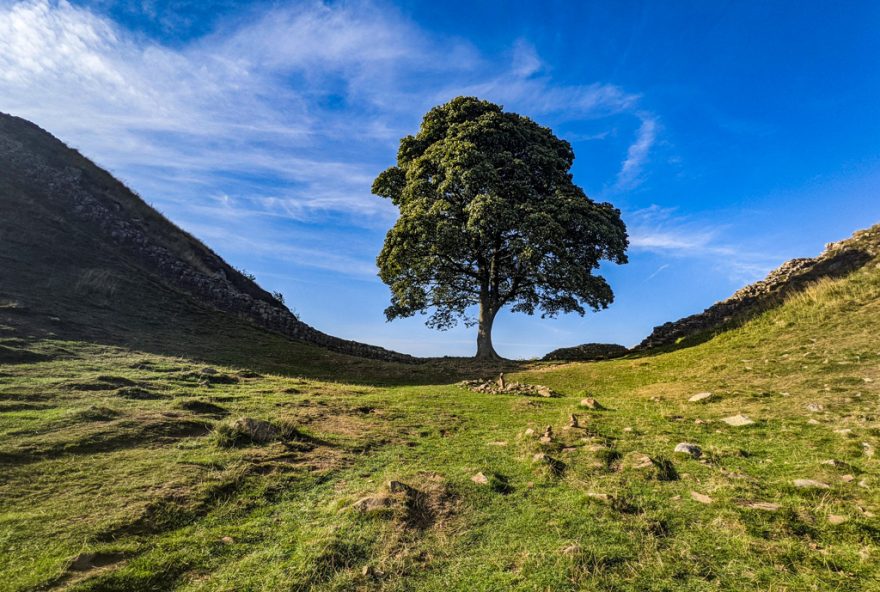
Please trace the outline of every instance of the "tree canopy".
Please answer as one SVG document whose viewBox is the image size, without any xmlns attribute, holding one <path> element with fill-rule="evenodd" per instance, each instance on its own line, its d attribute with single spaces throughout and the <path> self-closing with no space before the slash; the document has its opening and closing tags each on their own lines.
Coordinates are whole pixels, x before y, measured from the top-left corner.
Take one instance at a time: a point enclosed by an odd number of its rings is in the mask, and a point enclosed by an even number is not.
<svg viewBox="0 0 880 592">
<path fill-rule="evenodd" d="M 593 273 L 603 260 L 625 264 L 628 239 L 619 211 L 610 204 L 593 202 L 572 180 L 570 169 L 575 156 L 570 144 L 525 116 L 503 111 L 501 106 L 471 97 L 459 97 L 426 113 L 417 135 L 402 138 L 396 164 L 375 178 L 372 193 L 389 199 L 399 208 L 400 216 L 388 233 L 377 261 L 380 277 L 391 288 L 391 304 L 385 311 L 388 320 L 430 312 L 427 325 L 440 329 L 452 328 L 460 319 L 469 325 L 480 324 L 477 357 L 497 358 L 491 340 L 492 323 L 498 311 L 508 305 L 512 311 L 545 316 L 605 308 L 614 298 L 606 279 Z M 468 314 L 477 306 L 477 320 Z"/>
</svg>

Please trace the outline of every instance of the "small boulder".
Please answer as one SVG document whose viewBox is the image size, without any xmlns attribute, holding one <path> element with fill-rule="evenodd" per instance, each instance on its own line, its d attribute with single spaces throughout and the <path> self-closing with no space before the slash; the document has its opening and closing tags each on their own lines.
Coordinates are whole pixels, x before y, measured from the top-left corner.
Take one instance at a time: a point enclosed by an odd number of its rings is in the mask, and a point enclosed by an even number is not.
<svg viewBox="0 0 880 592">
<path fill-rule="evenodd" d="M 722 418 L 723 422 L 730 426 L 739 427 L 754 424 L 755 422 L 747 416 L 740 414 L 738 414 L 733 416 Z"/>
<path fill-rule="evenodd" d="M 278 438 L 280 434 L 279 429 L 271 423 L 267 421 L 248 417 L 242 417 L 235 420 L 232 425 L 233 433 L 241 434 L 244 437 L 255 443 L 266 443 L 274 440 Z"/>
<path fill-rule="evenodd" d="M 602 410 L 606 408 L 593 398 L 589 397 L 585 397 L 580 402 L 580 406 L 587 409 L 594 410 Z"/>
<path fill-rule="evenodd" d="M 547 425 L 545 429 L 544 433 L 540 439 L 540 442 L 546 444 L 552 442 L 553 436 L 552 426 Z"/>
<path fill-rule="evenodd" d="M 553 390 L 546 386 L 540 385 L 535 386 L 535 391 L 539 396 L 547 398 L 555 397 L 556 393 Z"/>
<path fill-rule="evenodd" d="M 796 479 L 793 481 L 793 485 L 798 488 L 809 489 L 828 489 L 831 487 L 827 484 L 816 480 L 810 479 Z"/>
<path fill-rule="evenodd" d="M 703 504 L 711 504 L 714 500 L 708 496 L 695 491 L 691 491 L 690 494 L 693 500 Z"/>
<path fill-rule="evenodd" d="M 570 416 L 569 423 L 569 427 L 572 428 L 578 428 L 580 427 L 578 418 L 575 414 L 571 414 Z"/>
<path fill-rule="evenodd" d="M 674 452 L 676 453 L 689 455 L 693 458 L 699 458 L 702 454 L 701 448 L 697 445 L 692 443 L 686 442 L 681 442 L 675 446 Z"/>
<path fill-rule="evenodd" d="M 842 515 L 830 514 L 827 519 L 830 525 L 839 525 L 847 521 L 847 517 Z"/>
<path fill-rule="evenodd" d="M 824 410 L 824 406 L 822 404 L 813 402 L 806 405 L 806 409 L 811 412 L 816 413 L 821 412 Z"/>
<path fill-rule="evenodd" d="M 693 395 L 687 400 L 690 402 L 698 402 L 707 400 L 713 397 L 713 393 L 709 392 L 701 392 Z"/>
<path fill-rule="evenodd" d="M 752 502 L 745 504 L 745 507 L 765 511 L 769 511 L 771 512 L 779 510 L 781 506 L 779 504 L 770 502 Z"/>
<path fill-rule="evenodd" d="M 534 435 L 535 434 L 535 430 L 531 428 L 527 428 L 524 432 L 523 435 L 527 437 L 530 437 Z"/>
<path fill-rule="evenodd" d="M 394 499 L 386 495 L 380 494 L 378 495 L 368 496 L 357 500 L 354 504 L 354 508 L 363 513 L 370 513 L 390 508 L 394 503 Z"/>
<path fill-rule="evenodd" d="M 637 452 L 629 452 L 623 459 L 621 463 L 621 468 L 626 469 L 635 469 L 635 470 L 651 468 L 653 465 L 651 458 L 647 455 Z"/>
<path fill-rule="evenodd" d="M 479 485 L 486 485 L 490 482 L 487 476 L 481 472 L 479 472 L 471 477 L 471 481 Z"/>
<path fill-rule="evenodd" d="M 412 487 L 402 482 L 395 480 L 391 480 L 388 484 L 388 490 L 392 493 L 407 493 L 412 491 Z"/>
</svg>

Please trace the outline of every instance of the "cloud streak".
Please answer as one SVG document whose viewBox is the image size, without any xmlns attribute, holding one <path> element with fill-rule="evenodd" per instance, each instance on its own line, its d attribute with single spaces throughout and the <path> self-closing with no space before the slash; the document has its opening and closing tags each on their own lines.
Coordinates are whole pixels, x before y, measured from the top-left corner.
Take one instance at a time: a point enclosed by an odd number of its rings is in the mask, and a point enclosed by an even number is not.
<svg viewBox="0 0 880 592">
<path fill-rule="evenodd" d="M 746 247 L 732 245 L 724 239 L 725 227 L 715 224 L 708 224 L 690 217 L 676 215 L 676 210 L 653 205 L 630 213 L 625 217 L 630 233 L 630 246 L 633 251 L 649 252 L 669 258 L 685 258 L 709 260 L 724 271 L 731 280 L 737 282 L 749 282 L 762 278 L 780 262 L 781 258 L 762 250 L 751 250 Z M 651 279 L 669 266 L 664 264 L 647 279 Z"/>
<path fill-rule="evenodd" d="M 249 233 L 282 235 L 284 221 L 319 225 L 331 219 L 366 228 L 385 226 L 394 218 L 393 207 L 369 193 L 372 178 L 393 160 L 398 138 L 414 130 L 424 110 L 460 94 L 472 94 L 502 103 L 509 108 L 557 122 L 625 116 L 641 123 L 616 179 L 615 188 L 637 186 L 658 130 L 653 116 L 639 107 L 640 96 L 609 83 L 563 86 L 553 83 L 533 46 L 516 39 L 504 61 L 484 56 L 466 42 L 433 36 L 388 8 L 365 3 L 337 4 L 308 3 L 255 13 L 177 48 L 131 33 L 99 13 L 61 1 L 0 2 L 0 109 L 33 120 L 109 168 L 179 222 L 232 232 L 230 220 L 249 218 Z M 345 259 L 336 239 L 308 243 L 340 261 L 339 272 L 362 274 L 365 268 Z M 303 250 L 295 235 L 283 239 Z"/>
</svg>

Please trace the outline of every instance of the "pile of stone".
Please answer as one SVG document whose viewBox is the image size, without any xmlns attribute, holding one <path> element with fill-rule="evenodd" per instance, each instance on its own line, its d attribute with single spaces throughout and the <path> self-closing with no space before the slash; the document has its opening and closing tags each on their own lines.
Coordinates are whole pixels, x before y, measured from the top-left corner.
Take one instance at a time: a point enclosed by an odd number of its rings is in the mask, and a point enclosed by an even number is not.
<svg viewBox="0 0 880 592">
<path fill-rule="evenodd" d="M 547 398 L 561 396 L 548 387 L 543 385 L 537 385 L 506 381 L 503 372 L 497 380 L 466 380 L 457 384 L 461 387 L 476 392 L 490 394 L 511 394 L 525 396 L 534 396 Z"/>
</svg>

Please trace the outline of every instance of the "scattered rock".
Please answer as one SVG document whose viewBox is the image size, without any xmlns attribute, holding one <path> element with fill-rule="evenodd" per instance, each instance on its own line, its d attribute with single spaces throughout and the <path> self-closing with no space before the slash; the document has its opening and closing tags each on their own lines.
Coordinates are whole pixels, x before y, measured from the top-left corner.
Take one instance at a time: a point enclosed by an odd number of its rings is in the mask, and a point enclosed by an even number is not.
<svg viewBox="0 0 880 592">
<path fill-rule="evenodd" d="M 847 474 L 840 477 L 840 479 L 844 482 L 848 483 L 853 481 L 854 480 L 854 476 L 850 474 Z"/>
<path fill-rule="evenodd" d="M 541 438 L 540 437 L 540 442 L 546 444 L 552 442 L 553 437 L 552 426 L 547 425 L 543 434 Z"/>
<path fill-rule="evenodd" d="M 388 495 L 380 494 L 379 495 L 369 496 L 360 499 L 354 503 L 354 507 L 361 512 L 365 513 L 369 513 L 386 509 L 391 507 L 394 503 L 394 499 Z"/>
<path fill-rule="evenodd" d="M 573 543 L 563 548 L 561 551 L 563 555 L 567 555 L 569 556 L 579 554 L 582 548 L 577 543 Z"/>
<path fill-rule="evenodd" d="M 471 477 L 471 481 L 479 485 L 485 485 L 489 483 L 488 477 L 481 472 L 479 472 Z"/>
<path fill-rule="evenodd" d="M 740 427 L 756 423 L 747 416 L 740 414 L 729 417 L 722 418 L 721 422 L 722 421 L 728 425 L 735 427 Z"/>
<path fill-rule="evenodd" d="M 875 455 L 875 448 L 871 444 L 867 442 L 863 442 L 862 445 L 863 453 L 865 456 L 872 457 Z"/>
<path fill-rule="evenodd" d="M 839 525 L 847 521 L 847 517 L 842 515 L 830 514 L 827 519 L 830 524 L 835 525 Z"/>
<path fill-rule="evenodd" d="M 607 503 L 611 501 L 611 495 L 604 493 L 598 493 L 590 492 L 586 495 L 592 499 Z"/>
<path fill-rule="evenodd" d="M 508 445 L 508 441 L 492 441 L 487 443 L 487 446 L 489 446 L 504 447 Z"/>
<path fill-rule="evenodd" d="M 768 511 L 773 512 L 779 510 L 781 506 L 779 504 L 770 502 L 750 502 L 745 504 L 745 507 L 764 511 Z"/>
<path fill-rule="evenodd" d="M 527 428 L 524 432 L 524 436 L 530 437 L 534 435 L 535 433 L 534 429 L 530 428 Z"/>
<path fill-rule="evenodd" d="M 569 423 L 569 427 L 572 428 L 578 428 L 580 427 L 579 423 L 578 418 L 575 414 L 571 414 L 570 416 Z"/>
<path fill-rule="evenodd" d="M 702 454 L 702 450 L 698 445 L 691 443 L 686 442 L 682 442 L 677 444 L 674 450 L 675 453 L 679 453 L 689 455 L 694 458 L 699 458 Z"/>
<path fill-rule="evenodd" d="M 689 402 L 697 402 L 704 401 L 713 397 L 713 393 L 709 392 L 701 392 L 695 394 L 688 399 Z"/>
<path fill-rule="evenodd" d="M 808 420 L 807 423 L 811 425 L 820 425 L 821 423 L 821 422 L 814 418 L 812 418 Z"/>
<path fill-rule="evenodd" d="M 606 408 L 593 398 L 589 397 L 581 399 L 580 403 L 581 407 L 593 410 L 603 410 Z"/>
<path fill-rule="evenodd" d="M 695 491 L 690 491 L 690 495 L 693 500 L 703 504 L 711 504 L 714 500 L 708 496 Z"/>
<path fill-rule="evenodd" d="M 216 431 L 219 437 L 218 443 L 224 446 L 235 446 L 245 442 L 263 444 L 278 439 L 281 434 L 280 430 L 270 422 L 249 417 L 241 417 L 230 423 L 224 423 L 217 426 Z"/>
<path fill-rule="evenodd" d="M 824 407 L 822 404 L 816 403 L 810 403 L 806 405 L 806 409 L 811 412 L 820 412 L 824 411 Z"/>
<path fill-rule="evenodd" d="M 642 453 L 636 452 L 629 452 L 623 459 L 621 463 L 621 468 L 626 469 L 644 469 L 653 467 L 653 463 L 650 457 Z"/>
<path fill-rule="evenodd" d="M 810 479 L 795 479 L 793 483 L 795 487 L 809 489 L 813 488 L 824 489 L 828 489 L 831 487 L 827 484 L 816 480 Z"/>
<path fill-rule="evenodd" d="M 396 480 L 392 480 L 388 482 L 388 490 L 393 493 L 407 493 L 412 491 L 412 487 L 402 482 Z"/>
<path fill-rule="evenodd" d="M 835 459 L 829 459 L 821 462 L 821 464 L 831 466 L 838 468 L 847 468 L 850 466 L 848 463 Z"/>
<path fill-rule="evenodd" d="M 458 383 L 458 386 L 478 393 L 495 394 L 512 394 L 525 396 L 556 397 L 561 396 L 548 387 L 543 385 L 536 385 L 513 382 L 508 383 L 500 377 L 498 381 L 492 380 L 485 381 L 481 380 L 468 380 Z"/>
<path fill-rule="evenodd" d="M 219 540 L 225 544 L 232 544 L 235 542 L 232 536 L 224 536 Z"/>
</svg>

